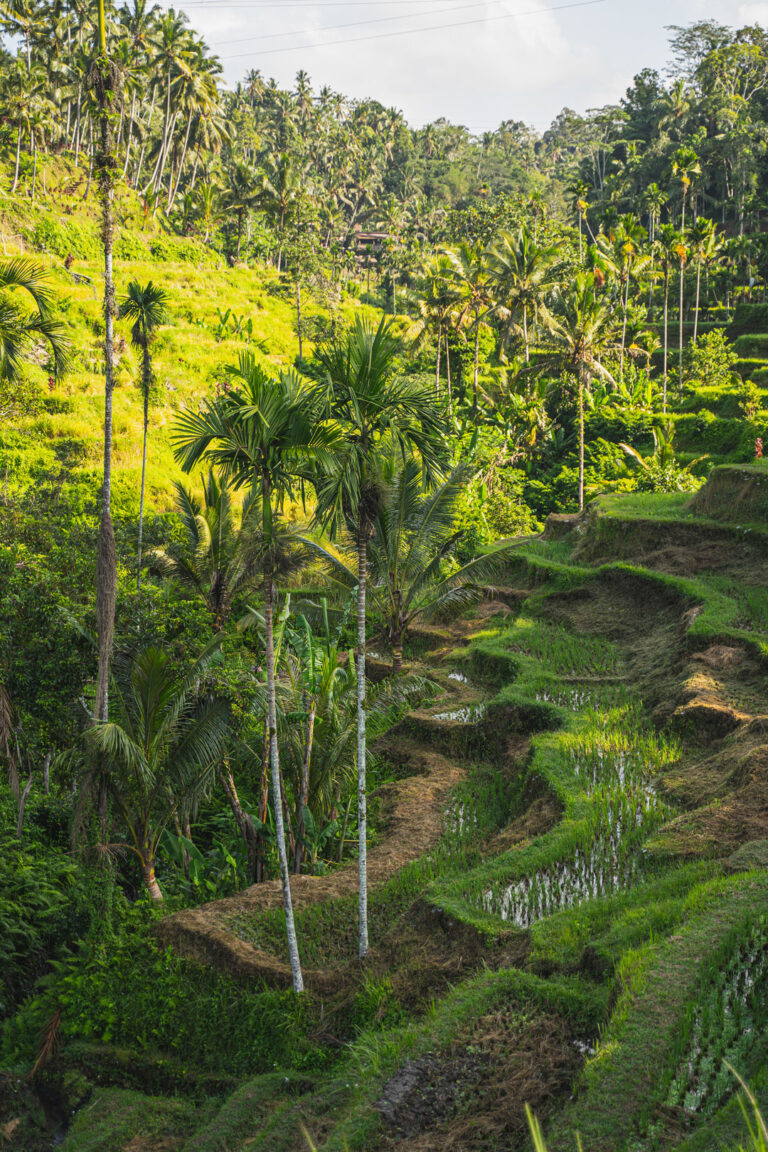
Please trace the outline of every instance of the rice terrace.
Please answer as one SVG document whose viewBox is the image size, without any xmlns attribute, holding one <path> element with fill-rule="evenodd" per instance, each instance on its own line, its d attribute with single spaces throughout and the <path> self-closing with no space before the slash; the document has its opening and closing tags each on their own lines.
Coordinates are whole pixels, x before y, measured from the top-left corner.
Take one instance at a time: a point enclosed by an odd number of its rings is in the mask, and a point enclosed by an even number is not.
<svg viewBox="0 0 768 1152">
<path fill-rule="evenodd" d="M 766 5 L 678 0 L 673 27 L 658 0 L 586 0 L 525 8 L 506 0 L 189 0 L 184 10 L 139 0 L 7 0 L 0 16 L 0 1152 L 768 1152 L 768 38 Z"/>
</svg>

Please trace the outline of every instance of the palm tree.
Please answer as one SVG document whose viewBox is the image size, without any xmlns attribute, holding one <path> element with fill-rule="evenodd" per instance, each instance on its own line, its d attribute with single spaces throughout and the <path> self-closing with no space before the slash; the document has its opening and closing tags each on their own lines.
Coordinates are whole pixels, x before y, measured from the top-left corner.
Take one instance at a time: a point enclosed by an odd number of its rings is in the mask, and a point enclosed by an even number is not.
<svg viewBox="0 0 768 1152">
<path fill-rule="evenodd" d="M 414 622 L 453 605 L 467 605 L 488 594 L 487 581 L 497 574 L 509 558 L 510 544 L 504 542 L 446 575 L 444 562 L 452 557 L 465 532 L 455 529 L 457 506 L 470 475 L 468 466 L 456 467 L 447 479 L 431 491 L 425 492 L 419 461 L 410 456 L 402 462 L 393 456 L 383 461 L 381 481 L 382 497 L 368 551 L 368 592 L 378 615 L 384 622 L 383 632 L 391 647 L 393 675 L 401 671 L 404 638 Z M 354 588 L 358 575 L 342 553 L 316 542 L 315 549 L 326 560 L 332 579 L 347 588 Z"/>
<path fill-rule="evenodd" d="M 646 235 L 645 231 L 635 216 L 630 213 L 621 218 L 610 237 L 599 236 L 597 246 L 603 267 L 613 273 L 618 283 L 622 313 L 622 326 L 619 367 L 620 379 L 623 380 L 629 295 L 629 289 L 632 276 L 642 270 L 649 262 L 649 257 L 640 253 L 640 246 Z"/>
<path fill-rule="evenodd" d="M 651 183 L 647 188 L 643 197 L 643 202 L 648 211 L 649 220 L 650 267 L 648 308 L 650 318 L 653 308 L 653 296 L 655 276 L 654 257 L 656 249 L 656 232 L 660 219 L 661 210 L 670 197 L 655 183 Z"/>
<path fill-rule="evenodd" d="M 501 231 L 488 252 L 487 265 L 497 299 L 508 317 L 520 316 L 525 359 L 527 364 L 530 360 L 529 319 L 535 321 L 545 314 L 545 300 L 555 283 L 557 249 L 537 243 L 526 226 L 522 225 L 516 233 Z"/>
<path fill-rule="evenodd" d="M 419 319 L 414 328 L 414 338 L 419 340 L 428 333 L 436 337 L 435 384 L 438 396 L 440 392 L 440 372 L 443 337 L 445 337 L 446 353 L 447 397 L 450 410 L 452 400 L 451 391 L 450 358 L 448 348 L 448 334 L 451 312 L 455 311 L 460 294 L 453 275 L 454 268 L 453 263 L 446 254 L 432 256 L 424 265 L 424 282 L 418 303 Z"/>
<path fill-rule="evenodd" d="M 137 589 L 140 588 L 146 462 L 147 456 L 148 421 L 149 405 L 153 376 L 150 347 L 158 328 L 168 320 L 167 292 L 150 282 L 143 286 L 134 280 L 129 283 L 126 294 L 119 304 L 119 316 L 132 321 L 131 340 L 134 346 L 140 350 L 142 355 L 141 388 L 143 404 L 143 443 L 137 559 Z"/>
<path fill-rule="evenodd" d="M 138 858 L 147 892 L 155 902 L 163 899 L 155 874 L 157 847 L 164 830 L 182 803 L 187 805 L 202 793 L 222 752 L 228 723 L 225 701 L 201 695 L 199 685 L 211 661 L 219 654 L 220 642 L 218 638 L 205 649 L 181 684 L 175 676 L 168 653 L 147 647 L 134 659 L 127 682 L 113 692 L 114 721 L 97 722 L 86 734 L 99 755 L 99 771 L 129 833 L 128 845 Z"/>
<path fill-rule="evenodd" d="M 237 367 L 229 372 L 235 387 L 214 401 L 206 401 L 198 412 L 186 411 L 180 416 L 174 438 L 176 458 L 188 472 L 205 456 L 236 487 L 254 488 L 261 515 L 260 555 L 263 578 L 266 653 L 268 725 L 274 814 L 290 962 L 295 992 L 303 991 L 303 981 L 294 921 L 282 809 L 276 707 L 274 635 L 275 579 L 284 561 L 284 545 L 280 529 L 280 509 L 285 498 L 293 494 L 299 473 L 313 460 L 326 463 L 340 440 L 334 428 L 319 418 L 317 399 L 294 373 L 282 373 L 272 379 L 249 353 L 242 353 Z"/>
<path fill-rule="evenodd" d="M 663 411 L 666 412 L 668 376 L 668 335 L 670 278 L 672 269 L 677 266 L 679 260 L 678 249 L 681 242 L 680 234 L 673 225 L 669 224 L 660 227 L 657 248 L 664 279 L 663 339 Z"/>
<path fill-rule="evenodd" d="M 460 309 L 457 323 L 459 327 L 470 317 L 474 334 L 473 377 L 473 396 L 472 419 L 476 422 L 477 416 L 479 361 L 479 336 L 481 317 L 493 308 L 494 302 L 491 292 L 491 285 L 484 251 L 481 246 L 462 243 L 455 248 L 448 249 L 447 254 L 453 265 L 455 278 L 461 294 Z"/>
<path fill-rule="evenodd" d="M 401 347 L 390 322 L 382 320 L 377 328 L 358 316 L 347 333 L 319 349 L 315 357 L 324 377 L 327 413 L 344 427 L 345 446 L 329 464 L 318 490 L 317 520 L 329 529 L 333 537 L 343 525 L 350 530 L 357 548 L 357 740 L 359 855 L 359 955 L 368 954 L 367 881 L 365 665 L 367 553 L 381 501 L 379 460 L 394 449 L 404 454 L 414 449 L 420 454 L 427 478 L 432 475 L 442 459 L 440 408 L 436 393 L 411 380 L 397 378 L 394 367 Z"/>
<path fill-rule="evenodd" d="M 87 82 L 95 97 L 98 113 L 100 144 L 98 151 L 99 186 L 102 206 L 102 234 L 104 254 L 105 384 L 104 437 L 102 500 L 98 542 L 96 611 L 98 640 L 98 658 L 95 711 L 96 720 L 106 721 L 108 717 L 109 670 L 114 634 L 117 570 L 114 530 L 111 514 L 112 416 L 114 373 L 114 319 L 116 310 L 113 271 L 114 215 L 114 179 L 115 163 L 113 151 L 112 110 L 115 93 L 119 86 L 119 75 L 107 52 L 105 0 L 98 0 L 98 53 L 89 70 Z"/>
<path fill-rule="evenodd" d="M 46 275 L 42 267 L 25 258 L 18 258 L 0 264 L 0 380 L 12 382 L 20 378 L 25 361 L 33 346 L 42 338 L 49 345 L 56 375 L 67 368 L 69 344 L 63 324 L 52 317 L 53 297 L 46 283 Z M 29 311 L 20 305 L 15 289 L 30 295 L 36 311 Z"/>
<path fill-rule="evenodd" d="M 716 258 L 723 245 L 723 238 L 717 232 L 715 222 L 700 216 L 690 228 L 688 234 L 692 253 L 696 261 L 696 301 L 695 305 L 693 339 L 694 345 L 697 339 L 699 318 L 701 274 L 702 266 L 709 266 Z"/>
<path fill-rule="evenodd" d="M 579 468 L 578 491 L 579 512 L 584 508 L 584 394 L 591 377 L 598 376 L 616 383 L 601 362 L 603 354 L 614 347 L 615 322 L 608 307 L 598 296 L 594 277 L 586 273 L 579 273 L 572 284 L 564 287 L 561 291 L 547 323 L 546 345 L 550 351 L 549 360 L 576 377 L 577 382 L 578 404 Z"/>
<path fill-rule="evenodd" d="M 236 260 L 240 260 L 243 225 L 248 214 L 257 202 L 258 196 L 255 189 L 256 175 L 253 169 L 244 162 L 237 162 L 229 172 L 229 182 L 224 192 L 223 203 L 235 216 L 237 221 L 237 241 Z"/>
<path fill-rule="evenodd" d="M 673 156 L 672 167 L 672 173 L 680 178 L 682 202 L 680 231 L 681 237 L 685 237 L 685 221 L 687 197 L 695 175 L 701 175 L 701 167 L 698 155 L 691 147 L 684 146 L 677 149 Z M 679 379 L 681 389 L 682 387 L 683 333 L 684 275 L 687 258 L 687 251 L 682 240 L 679 251 Z"/>
<path fill-rule="evenodd" d="M 256 586 L 260 532 L 260 507 L 252 492 L 247 494 L 239 517 L 233 504 L 231 487 L 211 469 L 203 479 L 203 504 L 182 483 L 176 483 L 176 501 L 185 538 L 183 544 L 150 553 L 149 562 L 152 569 L 167 578 L 176 580 L 184 589 L 205 604 L 211 616 L 213 629 L 218 632 L 226 627 L 237 596 L 246 594 Z"/>
</svg>

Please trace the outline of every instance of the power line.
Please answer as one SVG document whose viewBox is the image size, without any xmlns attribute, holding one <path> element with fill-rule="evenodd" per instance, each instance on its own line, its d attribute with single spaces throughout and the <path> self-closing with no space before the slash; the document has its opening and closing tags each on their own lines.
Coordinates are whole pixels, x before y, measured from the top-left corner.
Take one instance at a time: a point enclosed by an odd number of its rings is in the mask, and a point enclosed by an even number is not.
<svg viewBox="0 0 768 1152">
<path fill-rule="evenodd" d="M 416 3 L 438 3 L 442 0 L 219 0 L 213 4 L 208 0 L 181 0 L 180 4 L 184 9 L 192 7 L 204 7 L 208 9 L 226 9 L 239 7 L 254 8 L 288 8 L 349 7 L 358 8 L 362 7 L 377 6 L 412 5 Z"/>
<path fill-rule="evenodd" d="M 456 12 L 483 7 L 489 4 L 497 5 L 505 0 L 476 0 L 472 3 L 455 5 L 445 8 L 378 18 L 310 29 L 295 30 L 246 38 L 240 37 L 234 40 L 216 41 L 218 45 L 236 44 L 258 40 L 268 40 L 298 35 L 308 35 L 318 32 L 322 32 L 406 19 L 412 16 L 432 16 L 445 13 Z"/>
<path fill-rule="evenodd" d="M 258 50 L 219 57 L 223 60 L 232 60 L 256 55 L 261 56 L 290 52 L 299 52 L 319 48 L 357 43 L 385 38 L 390 38 L 486 23 L 555 11 L 599 5 L 607 2 L 607 0 L 573 0 L 573 2 L 519 12 L 428 26 L 423 28 L 398 30 L 386 32 L 373 33 L 364 36 L 289 47 L 267 49 L 262 51 Z M 313 34 L 310 30 L 302 34 Z"/>
</svg>

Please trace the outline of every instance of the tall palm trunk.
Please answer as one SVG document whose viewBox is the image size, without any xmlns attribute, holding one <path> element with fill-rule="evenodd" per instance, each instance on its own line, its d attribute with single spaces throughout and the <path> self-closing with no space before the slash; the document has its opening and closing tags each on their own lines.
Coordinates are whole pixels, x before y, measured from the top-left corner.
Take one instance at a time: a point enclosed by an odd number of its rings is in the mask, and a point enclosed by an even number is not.
<svg viewBox="0 0 768 1152">
<path fill-rule="evenodd" d="M 302 319 L 301 283 L 300 278 L 300 266 L 298 266 L 296 276 L 296 288 L 295 293 L 296 301 L 297 323 L 298 351 L 299 360 L 303 359 Z"/>
<path fill-rule="evenodd" d="M 696 295 L 694 319 L 693 342 L 695 346 L 697 338 L 699 317 L 700 299 L 701 269 L 701 258 L 698 259 L 697 266 L 696 289 Z"/>
<path fill-rule="evenodd" d="M 668 323 L 669 301 L 669 269 L 665 267 L 664 278 L 664 296 L 663 345 L 663 412 L 666 412 L 668 376 Z"/>
<path fill-rule="evenodd" d="M 144 333 L 142 385 L 143 399 L 143 443 L 138 534 L 137 561 L 137 591 L 140 587 L 143 531 L 143 525 L 147 452 L 149 397 L 151 382 L 151 364 L 149 354 L 147 337 Z"/>
<path fill-rule="evenodd" d="M 13 184 L 11 190 L 11 194 L 15 193 L 18 185 L 20 166 L 20 156 L 22 132 L 22 126 L 20 122 L 17 129 L 16 153 L 15 158 L 15 167 Z"/>
<path fill-rule="evenodd" d="M 308 804 L 311 761 L 316 713 L 316 701 L 313 700 L 309 712 L 307 723 L 305 754 L 303 759 L 301 777 L 299 803 L 298 807 L 296 845 L 294 857 L 294 872 L 298 874 L 301 870 L 305 844 L 306 827 L 304 814 Z"/>
<path fill-rule="evenodd" d="M 436 356 L 436 392 L 439 397 L 440 394 L 440 367 L 442 344 L 442 330 L 441 326 L 438 326 L 438 334 Z"/>
<path fill-rule="evenodd" d="M 369 950 L 368 929 L 367 868 L 367 807 L 365 681 L 366 617 L 367 542 L 365 532 L 361 526 L 358 544 L 357 644 L 357 740 L 359 871 L 359 955 L 362 959 Z"/>
<path fill-rule="evenodd" d="M 579 509 L 581 513 L 584 508 L 584 402 L 585 373 L 583 366 L 579 368 L 578 383 L 578 424 L 579 448 L 578 493 Z"/>
<path fill-rule="evenodd" d="M 104 439 L 104 458 L 101 515 L 98 541 L 96 610 L 98 641 L 98 659 L 95 706 L 95 718 L 100 721 L 108 720 L 108 695 L 109 673 L 114 633 L 116 590 L 116 557 L 114 533 L 111 511 L 112 419 L 114 352 L 113 327 L 116 308 L 113 275 L 113 206 L 114 184 L 110 114 L 114 85 L 112 67 L 106 48 L 104 0 L 99 0 L 99 20 L 100 54 L 95 64 L 98 74 L 96 82 L 100 124 L 100 150 L 98 158 L 99 184 L 102 203 L 102 233 L 104 249 L 105 388 Z"/>
<path fill-rule="evenodd" d="M 625 349 L 626 342 L 627 320 L 628 302 L 629 280 L 629 274 L 628 272 L 623 303 L 622 331 L 620 351 L 620 364 L 619 368 L 620 378 L 623 382 L 623 376 Z"/>
<path fill-rule="evenodd" d="M 523 328 L 524 350 L 526 364 L 530 362 L 529 336 L 528 332 L 528 328 L 527 305 L 523 304 Z"/>
<path fill-rule="evenodd" d="M 177 196 L 187 152 L 192 120 L 192 109 L 190 108 L 188 115 L 187 122 L 181 156 L 175 182 L 174 182 L 172 170 L 169 180 L 169 188 L 167 206 L 167 211 L 171 210 Z"/>
<path fill-rule="evenodd" d="M 246 852 L 247 865 L 247 880 L 249 884 L 255 882 L 257 870 L 257 838 L 252 818 L 242 807 L 229 763 L 228 757 L 225 756 L 223 763 L 218 769 L 219 778 L 232 811 L 238 829 L 243 839 Z"/>
<path fill-rule="evenodd" d="M 127 175 L 132 143 L 136 95 L 134 90 L 132 97 L 128 128 L 126 138 L 126 143 L 125 158 L 123 168 L 123 178 Z"/>
<path fill-rule="evenodd" d="M 474 350 L 473 373 L 473 408 L 472 412 L 473 422 L 477 423 L 478 407 L 478 386 L 479 364 L 479 315 L 476 310 L 475 317 L 475 331 Z"/>
<path fill-rule="evenodd" d="M 681 258 L 680 267 L 679 294 L 679 317 L 678 379 L 678 389 L 682 395 L 683 365 L 683 320 L 684 298 L 684 263 Z"/>
<path fill-rule="evenodd" d="M 449 415 L 452 415 L 452 391 L 451 372 L 450 355 L 449 336 L 446 332 L 445 344 L 446 356 L 446 374 L 447 394 Z"/>
<path fill-rule="evenodd" d="M 268 717 L 271 775 L 274 817 L 285 915 L 288 950 L 294 991 L 300 994 L 304 987 L 293 912 L 290 881 L 290 874 L 286 849 L 285 832 L 282 805 L 282 793 L 277 733 L 273 603 L 273 576 L 268 564 L 265 568 L 264 613 L 265 622 Z"/>
</svg>

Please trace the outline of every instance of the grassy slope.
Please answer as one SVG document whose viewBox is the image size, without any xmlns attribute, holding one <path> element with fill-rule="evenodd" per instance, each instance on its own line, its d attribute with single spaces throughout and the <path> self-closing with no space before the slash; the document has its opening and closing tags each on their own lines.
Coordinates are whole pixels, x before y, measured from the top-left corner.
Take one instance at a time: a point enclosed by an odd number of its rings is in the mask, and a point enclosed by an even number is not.
<svg viewBox="0 0 768 1152">
<path fill-rule="evenodd" d="M 298 350 L 293 306 L 271 268 L 228 268 L 216 252 L 195 242 L 164 235 L 152 221 L 145 221 L 136 197 L 125 191 L 118 195 L 115 274 L 118 299 L 132 279 L 156 282 L 168 292 L 171 321 L 159 333 L 152 350 L 157 383 L 151 411 L 147 487 L 149 506 L 162 511 L 171 505 L 173 480 L 181 475 L 172 458 L 170 435 L 175 413 L 185 405 L 196 405 L 201 397 L 213 395 L 225 365 L 234 363 L 248 344 L 232 336 L 217 340 L 218 308 L 253 321 L 253 348 L 257 359 L 275 367 L 291 367 Z M 61 462 L 74 463 L 76 473 L 97 482 L 101 459 L 103 410 L 102 285 L 98 245 L 98 207 L 93 190 L 87 203 L 83 202 L 82 178 L 68 165 L 57 164 L 37 205 L 6 201 L 0 212 L 0 236 L 9 257 L 25 252 L 50 268 L 51 283 L 63 312 L 74 353 L 72 370 L 50 390 L 44 362 L 30 369 L 42 400 L 38 411 L 0 431 L 0 476 L 7 476 L 9 484 L 27 485 L 40 470 L 57 473 Z M 114 408 L 115 501 L 119 512 L 136 504 L 141 468 L 142 402 L 137 386 L 138 358 L 130 343 L 129 324 L 118 321 L 115 331 L 118 356 Z M 71 272 L 91 278 L 92 284 L 76 283 L 61 261 L 70 250 L 75 257 Z M 342 309 L 347 318 L 360 306 L 349 296 Z M 305 301 L 305 318 L 321 312 L 310 299 Z M 255 341 L 265 341 L 266 354 L 257 348 Z"/>
</svg>

